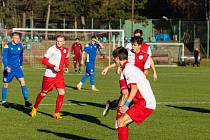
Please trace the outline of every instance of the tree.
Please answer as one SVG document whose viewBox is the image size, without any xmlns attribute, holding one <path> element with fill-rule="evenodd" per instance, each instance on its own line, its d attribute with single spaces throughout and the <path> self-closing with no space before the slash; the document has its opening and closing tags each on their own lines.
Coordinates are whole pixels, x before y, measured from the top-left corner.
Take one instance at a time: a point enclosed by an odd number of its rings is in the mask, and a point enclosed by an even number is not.
<svg viewBox="0 0 210 140">
<path fill-rule="evenodd" d="M 171 0 L 170 3 L 174 8 L 175 13 L 176 12 L 180 12 L 183 16 L 183 19 L 188 20 L 196 20 L 205 19 L 205 7 L 204 9 L 205 5 L 204 0 Z"/>
</svg>

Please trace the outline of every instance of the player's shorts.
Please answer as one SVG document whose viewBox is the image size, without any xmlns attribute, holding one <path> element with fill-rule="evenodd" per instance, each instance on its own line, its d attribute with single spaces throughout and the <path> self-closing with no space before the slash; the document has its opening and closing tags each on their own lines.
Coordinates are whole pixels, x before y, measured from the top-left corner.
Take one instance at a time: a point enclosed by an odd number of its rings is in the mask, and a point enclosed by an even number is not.
<svg viewBox="0 0 210 140">
<path fill-rule="evenodd" d="M 41 92 L 45 92 L 48 91 L 46 92 L 52 91 L 55 86 L 56 89 L 61 88 L 59 89 L 64 89 L 65 88 L 64 79 L 65 78 L 60 78 L 54 77 L 56 78 L 49 77 L 45 77 L 44 75 L 42 83 L 42 87 Z"/>
<path fill-rule="evenodd" d="M 79 61 L 80 60 L 81 62 L 81 56 L 76 56 L 76 54 L 73 58 L 74 61 Z"/>
<path fill-rule="evenodd" d="M 126 113 L 127 114 L 129 115 L 131 119 L 139 125 L 143 122 L 144 122 L 144 120 L 150 116 L 153 111 L 153 109 L 146 108 L 146 107 L 139 103 L 138 103 L 136 104 L 135 104 L 128 109 Z"/>
<path fill-rule="evenodd" d="M 3 74 L 3 82 L 5 83 L 9 83 L 13 80 L 14 76 L 16 79 L 23 78 L 24 78 L 24 76 L 23 72 L 21 68 L 17 68 L 15 69 L 11 69 L 11 72 L 7 73 L 9 72 L 4 71 Z"/>
<path fill-rule="evenodd" d="M 86 73 L 90 74 L 94 74 L 95 70 L 95 64 L 90 62 L 86 62 L 85 65 L 86 63 Z"/>
</svg>

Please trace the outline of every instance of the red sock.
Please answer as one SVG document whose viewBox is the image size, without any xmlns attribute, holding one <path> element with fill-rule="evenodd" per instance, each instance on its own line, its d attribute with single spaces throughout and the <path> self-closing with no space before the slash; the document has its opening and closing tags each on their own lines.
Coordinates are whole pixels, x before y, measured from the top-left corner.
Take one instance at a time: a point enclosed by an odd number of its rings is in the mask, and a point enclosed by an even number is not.
<svg viewBox="0 0 210 140">
<path fill-rule="evenodd" d="M 65 95 L 58 95 L 57 98 L 56 102 L 56 106 L 55 113 L 58 113 L 59 112 L 63 102 L 64 96 Z"/>
<path fill-rule="evenodd" d="M 37 109 L 38 107 L 38 106 L 43 98 L 44 97 L 39 94 L 36 99 L 36 101 L 34 105 L 34 108 Z"/>
<path fill-rule="evenodd" d="M 118 140 L 128 140 L 128 129 L 125 125 L 124 127 L 119 127 L 118 130 Z"/>
</svg>

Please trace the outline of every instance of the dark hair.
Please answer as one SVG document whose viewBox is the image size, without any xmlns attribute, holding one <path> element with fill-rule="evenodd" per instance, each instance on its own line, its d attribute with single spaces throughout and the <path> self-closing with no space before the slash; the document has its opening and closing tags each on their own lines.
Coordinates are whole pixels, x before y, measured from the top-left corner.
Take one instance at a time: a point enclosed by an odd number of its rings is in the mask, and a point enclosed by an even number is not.
<svg viewBox="0 0 210 140">
<path fill-rule="evenodd" d="M 136 29 L 134 32 L 134 37 L 135 35 L 135 34 L 140 33 L 142 37 L 143 33 L 144 32 L 140 29 Z"/>
<path fill-rule="evenodd" d="M 75 37 L 75 40 L 79 40 L 78 36 L 76 39 Z"/>
<path fill-rule="evenodd" d="M 65 36 L 60 34 L 56 36 L 56 41 L 57 39 L 58 38 L 64 38 L 65 41 Z"/>
<path fill-rule="evenodd" d="M 143 41 L 143 38 L 139 36 L 135 36 L 131 38 L 131 40 L 132 44 L 136 42 L 137 44 L 141 45 Z"/>
<path fill-rule="evenodd" d="M 12 32 L 11 35 L 14 36 L 16 35 L 21 36 L 23 34 L 19 32 Z"/>
<path fill-rule="evenodd" d="M 91 39 L 94 39 L 92 38 L 96 39 L 96 36 L 91 36 Z"/>
<path fill-rule="evenodd" d="M 119 60 L 127 60 L 128 58 L 128 53 L 127 49 L 126 49 L 123 47 L 119 47 L 115 49 L 112 54 L 114 58 L 119 57 Z"/>
</svg>

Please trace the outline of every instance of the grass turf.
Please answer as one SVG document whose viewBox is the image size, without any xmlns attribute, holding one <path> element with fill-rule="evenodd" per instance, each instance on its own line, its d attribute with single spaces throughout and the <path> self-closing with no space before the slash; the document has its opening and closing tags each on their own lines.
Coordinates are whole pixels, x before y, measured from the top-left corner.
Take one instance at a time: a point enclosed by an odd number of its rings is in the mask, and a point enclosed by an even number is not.
<svg viewBox="0 0 210 140">
<path fill-rule="evenodd" d="M 90 140 L 94 139 L 107 140 L 117 139 L 117 132 L 114 128 L 115 115 L 116 111 L 112 109 L 107 116 L 103 118 L 102 113 L 105 102 L 119 97 L 118 77 L 113 70 L 109 72 L 107 76 L 100 76 L 100 69 L 97 69 L 95 78 L 96 86 L 100 91 L 98 92 L 91 92 L 88 80 L 81 91 L 78 91 L 74 88 L 81 78 L 82 74 L 75 74 L 72 69 L 69 74 L 65 74 L 66 86 L 66 93 L 61 112 L 63 119 L 59 120 L 52 119 L 51 114 L 54 112 L 56 99 L 56 91 L 51 92 L 43 99 L 39 108 L 39 112 L 35 118 L 32 118 L 28 115 L 29 109 L 23 109 L 23 99 L 18 81 L 14 79 L 9 88 L 9 92 L 6 100 L 12 104 L 11 108 L 7 109 L 0 107 L 1 120 L 0 123 L 1 124 L 0 131 L 1 132 L 0 139 L 9 140 L 27 139 L 34 140 L 40 139 L 45 140 L 70 139 L 79 140 Z M 149 78 L 157 101 L 157 108 L 153 114 L 141 125 L 137 125 L 134 123 L 129 126 L 129 138 L 132 140 L 171 140 L 175 139 L 182 140 L 195 139 L 204 140 L 210 137 L 209 129 L 210 115 L 210 103 L 209 84 L 210 78 L 208 66 L 195 67 L 195 68 L 188 66 L 187 67 L 167 68 L 157 68 L 158 77 L 158 81 L 152 81 L 152 74 Z M 41 86 L 43 70 L 33 70 L 25 69 L 24 71 L 26 80 L 30 95 L 30 101 L 34 103 Z"/>
</svg>

